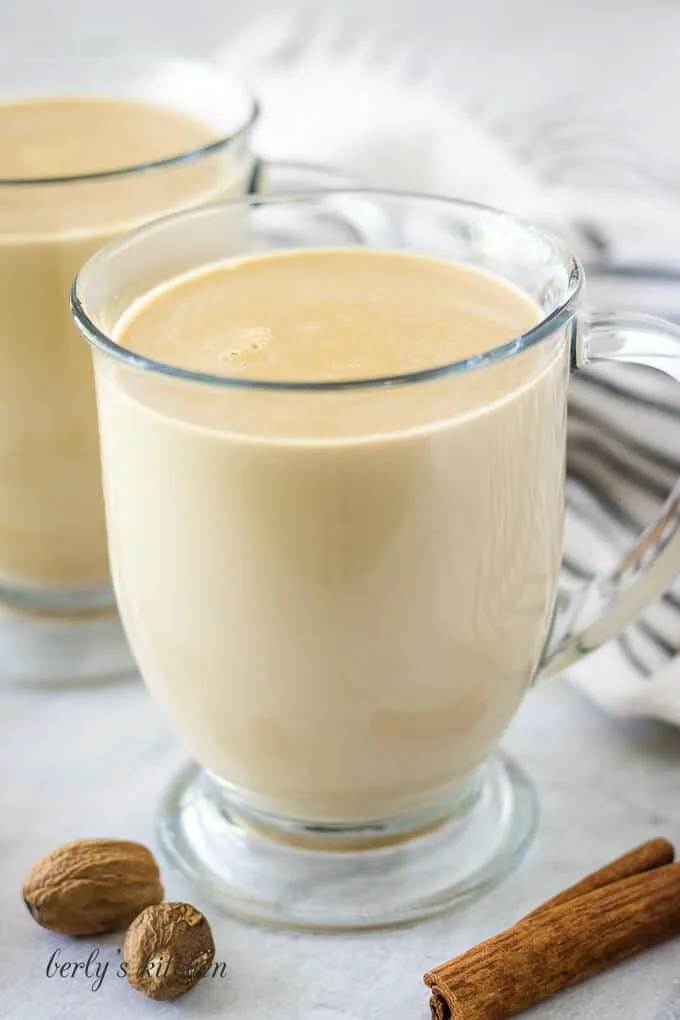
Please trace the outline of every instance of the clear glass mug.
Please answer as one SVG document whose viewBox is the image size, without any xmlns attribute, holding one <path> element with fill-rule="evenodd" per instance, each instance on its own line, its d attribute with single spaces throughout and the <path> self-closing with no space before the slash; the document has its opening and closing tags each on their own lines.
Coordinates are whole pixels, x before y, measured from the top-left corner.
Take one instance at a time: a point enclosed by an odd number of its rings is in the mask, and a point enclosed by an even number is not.
<svg viewBox="0 0 680 1020">
<path fill-rule="evenodd" d="M 119 60 L 1 59 L 0 64 L 0 101 L 69 96 L 140 100 L 167 107 L 212 126 L 210 142 L 150 163 L 124 155 L 105 170 L 80 175 L 0 179 L 0 679 L 12 682 L 75 682 L 129 673 L 135 667 L 117 617 L 108 566 L 91 364 L 69 316 L 68 293 L 75 272 L 105 241 L 164 213 L 249 191 L 254 168 L 250 139 L 259 113 L 255 99 L 202 65 L 181 61 Z"/>
<path fill-rule="evenodd" d="M 399 923 L 435 912 L 491 886 L 519 861 L 534 831 L 536 812 L 532 788 L 516 765 L 495 751 L 528 686 L 595 648 L 631 618 L 680 567 L 677 495 L 612 575 L 575 592 L 559 588 L 564 499 L 567 382 L 572 368 L 604 359 L 644 362 L 678 375 L 680 332 L 669 324 L 639 316 L 580 317 L 582 268 L 558 240 L 500 211 L 449 200 L 357 190 L 336 191 L 241 200 L 166 218 L 107 245 L 80 271 L 72 291 L 72 314 L 94 353 L 110 554 L 121 615 L 144 678 L 196 761 L 173 783 L 163 808 L 159 834 L 167 854 L 211 899 L 246 917 L 297 927 L 340 929 Z M 176 276 L 243 253 L 337 245 L 409 250 L 482 267 L 522 288 L 543 310 L 542 321 L 531 331 L 479 356 L 408 375 L 345 382 L 276 383 L 193 373 L 133 354 L 112 340 L 117 322 L 133 301 Z"/>
</svg>

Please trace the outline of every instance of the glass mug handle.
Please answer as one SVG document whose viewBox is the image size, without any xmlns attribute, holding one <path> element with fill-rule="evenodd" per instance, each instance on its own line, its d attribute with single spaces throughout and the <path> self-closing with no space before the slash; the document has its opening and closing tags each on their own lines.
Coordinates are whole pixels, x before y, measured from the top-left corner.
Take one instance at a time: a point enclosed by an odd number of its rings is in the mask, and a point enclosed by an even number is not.
<svg viewBox="0 0 680 1020">
<path fill-rule="evenodd" d="M 576 590 L 559 589 L 549 635 L 537 676 L 539 680 L 556 674 L 598 648 L 631 622 L 654 597 L 668 586 L 680 569 L 680 481 L 678 481 L 658 517 L 642 534 L 612 573 L 600 575 Z M 680 382 L 680 328 L 646 314 L 623 314 L 594 315 L 576 324 L 572 341 L 572 368 L 578 368 L 607 362 L 634 363 L 658 369 Z"/>
<path fill-rule="evenodd" d="M 304 192 L 310 189 L 356 187 L 356 182 L 350 177 L 333 167 L 311 163 L 302 163 L 294 161 L 268 160 L 255 154 L 245 188 L 245 193 L 249 195 L 276 193 Z"/>
</svg>

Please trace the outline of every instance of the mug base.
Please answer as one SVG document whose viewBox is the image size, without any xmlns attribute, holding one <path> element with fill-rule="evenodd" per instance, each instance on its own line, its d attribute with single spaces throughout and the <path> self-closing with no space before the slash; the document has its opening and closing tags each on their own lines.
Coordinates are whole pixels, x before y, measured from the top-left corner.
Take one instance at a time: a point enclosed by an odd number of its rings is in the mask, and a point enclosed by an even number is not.
<svg viewBox="0 0 680 1020">
<path fill-rule="evenodd" d="M 91 683 L 104 683 L 137 674 L 137 669 L 119 618 L 115 611 L 79 616 L 36 616 L 1 608 L 0 613 L 0 684 L 42 687 L 84 685 Z"/>
<path fill-rule="evenodd" d="M 331 826 L 286 821 L 249 809 L 195 763 L 183 769 L 166 793 L 159 821 L 159 840 L 169 862 L 194 884 L 207 901 L 237 917 L 281 928 L 322 932 L 385 928 L 411 923 L 446 910 L 489 892 L 520 863 L 536 832 L 538 809 L 533 786 L 513 761 L 498 753 L 485 761 L 457 791 L 455 798 L 417 815 L 370 824 Z"/>
</svg>

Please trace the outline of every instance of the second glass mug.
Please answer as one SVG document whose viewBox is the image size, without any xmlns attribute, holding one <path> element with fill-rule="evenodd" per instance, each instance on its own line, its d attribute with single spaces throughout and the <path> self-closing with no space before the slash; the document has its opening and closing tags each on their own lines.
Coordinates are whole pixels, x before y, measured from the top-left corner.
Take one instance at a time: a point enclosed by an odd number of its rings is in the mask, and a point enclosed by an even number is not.
<svg viewBox="0 0 680 1020">
<path fill-rule="evenodd" d="M 85 265 L 72 287 L 72 310 L 79 329 L 93 347 L 112 571 L 122 617 L 143 676 L 196 760 L 173 784 L 164 803 L 160 832 L 165 851 L 208 897 L 246 917 L 300 928 L 341 929 L 400 923 L 433 913 L 492 886 L 519 861 L 534 832 L 536 812 L 532 788 L 516 765 L 495 751 L 529 684 L 592 650 L 626 623 L 680 567 L 677 494 L 613 574 L 574 592 L 559 589 L 564 499 L 567 382 L 571 369 L 602 360 L 639 362 L 679 374 L 680 332 L 667 323 L 640 316 L 581 317 L 582 268 L 558 240 L 503 212 L 451 200 L 347 189 L 279 198 L 240 200 L 165 218 L 111 243 Z M 542 320 L 526 334 L 474 357 L 409 374 L 349 381 L 277 382 L 196 373 L 135 354 L 113 340 L 116 323 L 135 300 L 177 276 L 233 257 L 270 250 L 358 246 L 411 251 L 479 266 L 521 288 L 542 310 Z M 506 397 L 485 398 L 498 382 Z"/>
<path fill-rule="evenodd" d="M 78 682 L 132 672 L 133 663 L 116 614 L 108 569 L 91 368 L 68 313 L 68 292 L 74 273 L 105 241 L 161 214 L 251 190 L 257 168 L 250 144 L 259 109 L 254 98 L 205 66 L 188 61 L 129 59 L 4 59 L 0 59 L 0 100 L 14 103 L 60 99 L 133 101 L 167 109 L 195 124 L 191 133 L 182 122 L 183 138 L 194 137 L 192 144 L 167 141 L 168 152 L 144 135 L 144 125 L 128 129 L 126 152 L 108 144 L 110 163 L 94 149 L 81 157 L 93 171 L 55 174 L 47 143 L 32 149 L 26 120 L 17 124 L 17 139 L 27 147 L 30 164 L 47 168 L 41 176 L 23 174 L 22 149 L 10 154 L 11 177 L 0 172 L 0 375 L 0 483 L 0 679 L 17 682 Z"/>
</svg>

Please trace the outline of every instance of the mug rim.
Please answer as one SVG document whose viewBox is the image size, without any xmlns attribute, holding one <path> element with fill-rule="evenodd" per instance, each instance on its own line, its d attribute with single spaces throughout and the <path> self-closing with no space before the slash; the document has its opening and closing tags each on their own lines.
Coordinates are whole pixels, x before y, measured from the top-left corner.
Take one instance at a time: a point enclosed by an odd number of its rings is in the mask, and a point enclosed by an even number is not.
<svg viewBox="0 0 680 1020">
<path fill-rule="evenodd" d="M 218 78 L 222 87 L 234 93 L 239 93 L 246 107 L 242 120 L 238 127 L 226 134 L 221 134 L 211 142 L 190 148 L 160 159 L 97 171 L 49 176 L 0 178 L 0 189 L 63 185 L 109 180 L 163 169 L 196 161 L 217 153 L 239 141 L 251 131 L 261 116 L 261 105 L 255 94 L 240 83 L 217 71 L 208 62 L 182 58 L 182 63 L 186 66 L 205 68 Z M 86 68 L 92 65 L 114 64 L 123 68 L 133 66 L 147 70 L 160 67 L 175 58 L 159 56 L 155 58 L 43 58 L 39 57 L 18 59 L 0 58 L 0 68 L 14 65 L 23 67 L 33 64 L 59 65 L 69 68 Z M 37 88 L 35 92 L 27 92 L 15 97 L 18 101 L 28 101 L 49 98 L 63 98 L 72 94 L 69 90 L 45 96 Z M 116 98 L 113 94 L 103 90 L 91 93 L 93 98 Z M 12 97 L 6 96 L 0 91 L 0 104 L 12 101 Z"/>
<path fill-rule="evenodd" d="M 429 194 L 363 187 L 332 187 L 295 193 L 267 195 L 245 195 L 196 208 L 186 209 L 158 218 L 124 234 L 105 245 L 86 262 L 74 278 L 70 293 L 71 313 L 80 332 L 91 346 L 131 368 L 183 381 L 223 388 L 285 392 L 320 392 L 380 388 L 432 381 L 496 364 L 533 347 L 568 323 L 575 313 L 584 282 L 583 266 L 559 238 L 523 218 L 486 204 Z M 215 215 L 225 208 L 308 202 L 327 196 L 343 195 L 393 199 L 474 211 L 509 221 L 549 243 L 561 259 L 567 274 L 566 290 L 554 308 L 529 330 L 480 353 L 423 369 L 390 375 L 331 380 L 275 380 L 223 375 L 192 370 L 141 355 L 115 342 L 94 321 L 86 310 L 87 302 L 82 292 L 87 275 L 98 268 L 99 264 L 136 240 L 141 241 L 160 228 Z"/>
</svg>

